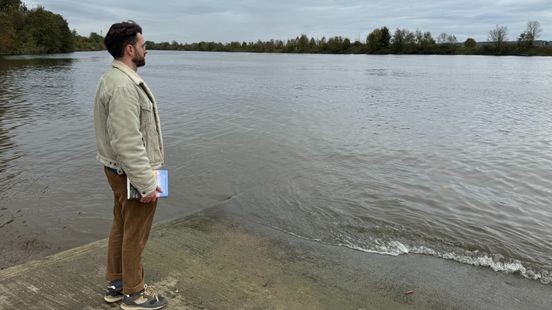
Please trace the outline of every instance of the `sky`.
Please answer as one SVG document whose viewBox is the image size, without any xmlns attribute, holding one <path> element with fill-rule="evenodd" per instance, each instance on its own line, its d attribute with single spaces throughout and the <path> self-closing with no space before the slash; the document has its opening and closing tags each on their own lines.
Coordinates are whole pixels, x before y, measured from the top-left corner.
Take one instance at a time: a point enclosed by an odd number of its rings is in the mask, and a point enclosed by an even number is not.
<svg viewBox="0 0 552 310">
<path fill-rule="evenodd" d="M 516 40 L 525 29 L 528 21 L 539 21 L 542 31 L 539 39 L 552 40 L 552 0 L 394 0 L 243 0 L 187 0 L 177 1 L 57 0 L 23 1 L 29 9 L 40 5 L 64 17 L 69 22 L 69 27 L 86 36 L 93 32 L 105 35 L 111 24 L 126 20 L 133 20 L 142 26 L 145 39 L 157 42 L 174 40 L 181 43 L 205 41 L 227 42 L 234 41 L 251 41 L 277 39 L 286 40 L 302 34 L 317 38 L 339 36 L 364 42 L 367 36 L 373 29 L 387 26 L 393 33 L 396 28 L 431 32 L 435 39 L 442 32 L 455 35 L 460 43 L 469 37 L 486 42 L 490 30 L 501 24 L 508 27 L 508 40 Z"/>
</svg>

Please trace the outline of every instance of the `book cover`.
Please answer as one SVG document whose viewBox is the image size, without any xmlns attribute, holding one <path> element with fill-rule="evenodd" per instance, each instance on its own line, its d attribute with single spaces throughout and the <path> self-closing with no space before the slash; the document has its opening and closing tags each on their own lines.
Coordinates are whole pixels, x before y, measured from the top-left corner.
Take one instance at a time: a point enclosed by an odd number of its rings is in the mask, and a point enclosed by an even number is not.
<svg viewBox="0 0 552 310">
<path fill-rule="evenodd" d="M 162 193 L 157 193 L 157 198 L 164 198 L 168 197 L 169 188 L 168 185 L 168 170 L 154 170 L 154 173 L 157 179 L 158 186 L 162 189 Z M 138 199 L 142 197 L 138 190 L 132 185 L 127 176 L 127 199 Z"/>
</svg>

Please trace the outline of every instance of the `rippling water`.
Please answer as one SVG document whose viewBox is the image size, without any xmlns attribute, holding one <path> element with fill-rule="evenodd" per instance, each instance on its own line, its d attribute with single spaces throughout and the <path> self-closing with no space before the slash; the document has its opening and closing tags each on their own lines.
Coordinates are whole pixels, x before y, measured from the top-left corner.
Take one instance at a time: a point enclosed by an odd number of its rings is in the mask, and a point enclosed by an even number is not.
<svg viewBox="0 0 552 310">
<path fill-rule="evenodd" d="M 166 145 L 167 166 L 171 173 L 171 197 L 160 205 L 158 220 L 166 220 L 218 204 L 259 223 L 305 238 L 369 252 L 387 254 L 422 253 L 519 274 L 548 284 L 552 279 L 552 213 L 550 202 L 552 183 L 552 91 L 552 58 L 452 56 L 285 55 L 159 52 L 149 53 L 146 66 L 140 72 L 158 98 Z M 9 218 L 23 230 L 64 245 L 79 244 L 105 235 L 110 224 L 110 199 L 105 179 L 94 158 L 95 150 L 92 119 L 92 104 L 97 79 L 111 62 L 105 51 L 45 57 L 14 57 L 0 60 L 0 205 L 0 227 Z"/>
</svg>

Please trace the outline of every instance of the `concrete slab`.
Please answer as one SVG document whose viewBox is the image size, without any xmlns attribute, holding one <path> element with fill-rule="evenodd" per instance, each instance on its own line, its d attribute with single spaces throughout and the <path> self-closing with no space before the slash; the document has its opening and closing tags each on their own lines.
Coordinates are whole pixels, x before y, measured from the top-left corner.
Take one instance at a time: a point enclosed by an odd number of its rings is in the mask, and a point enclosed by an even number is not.
<svg viewBox="0 0 552 310">
<path fill-rule="evenodd" d="M 169 298 L 169 309 L 501 309 L 548 309 L 552 307 L 551 287 L 515 276 L 426 256 L 406 255 L 395 257 L 369 254 L 302 239 L 237 218 L 223 208 L 215 208 L 154 228 L 144 256 L 147 282 L 154 285 L 158 291 Z M 106 240 L 101 240 L 90 244 L 0 271 L 0 309 L 111 309 L 119 305 L 103 303 Z"/>
</svg>

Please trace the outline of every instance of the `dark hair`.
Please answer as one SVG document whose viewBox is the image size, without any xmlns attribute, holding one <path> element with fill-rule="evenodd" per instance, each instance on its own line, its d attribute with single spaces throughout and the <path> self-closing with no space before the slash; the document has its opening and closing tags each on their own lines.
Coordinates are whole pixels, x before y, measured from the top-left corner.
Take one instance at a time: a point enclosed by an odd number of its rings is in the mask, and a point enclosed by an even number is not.
<svg viewBox="0 0 552 310">
<path fill-rule="evenodd" d="M 134 45 L 137 40 L 137 33 L 142 33 L 142 28 L 137 24 L 133 21 L 129 20 L 129 21 L 118 23 L 113 24 L 110 28 L 104 39 L 104 43 L 109 53 L 115 58 L 119 58 L 123 56 L 124 52 L 124 48 L 129 44 Z"/>
</svg>

